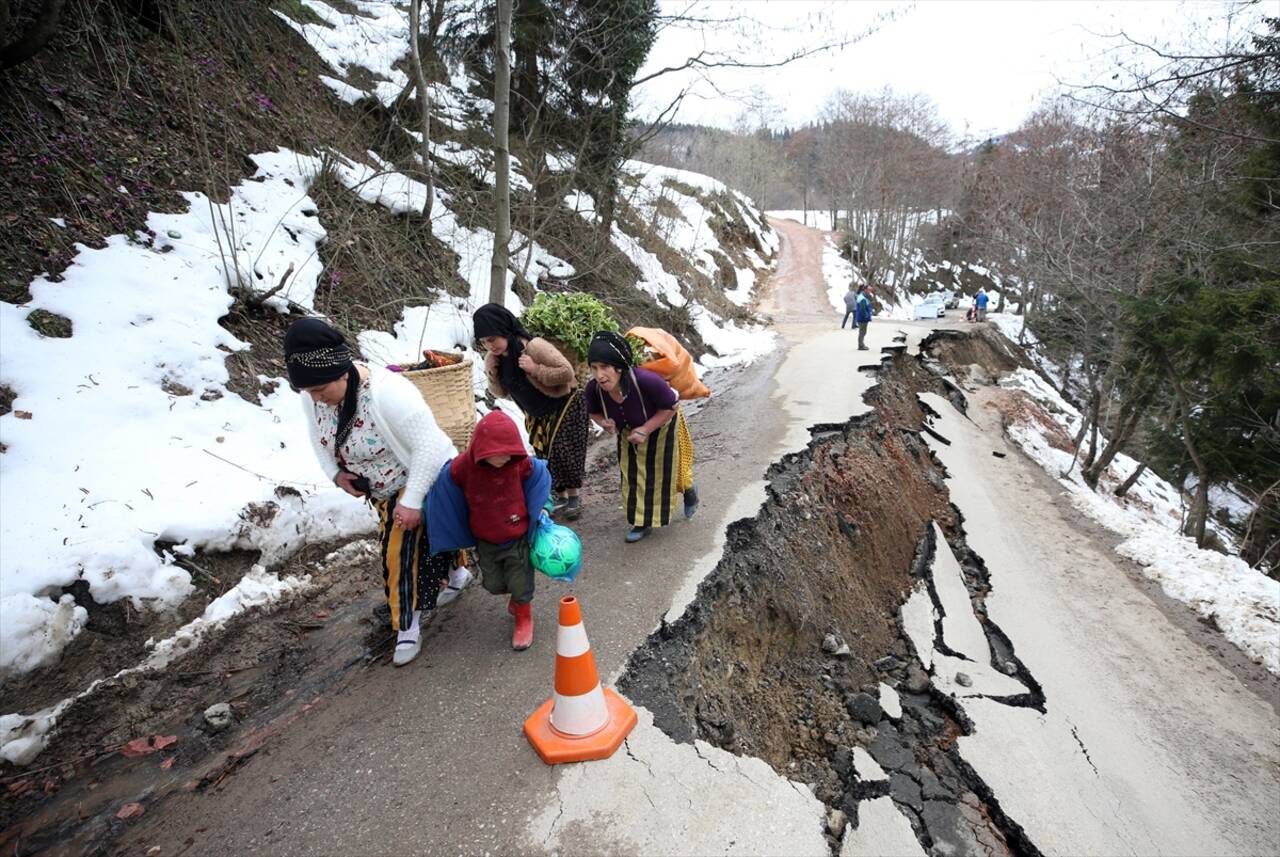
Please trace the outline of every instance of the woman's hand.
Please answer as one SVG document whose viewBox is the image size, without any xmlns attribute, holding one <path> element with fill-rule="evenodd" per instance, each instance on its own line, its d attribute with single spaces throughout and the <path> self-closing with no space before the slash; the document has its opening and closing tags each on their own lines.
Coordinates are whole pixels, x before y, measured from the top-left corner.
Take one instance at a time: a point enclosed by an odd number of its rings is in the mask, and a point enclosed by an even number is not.
<svg viewBox="0 0 1280 857">
<path fill-rule="evenodd" d="M 402 506 L 397 506 L 393 514 L 395 522 L 402 530 L 409 531 L 416 529 L 422 523 L 422 515 L 420 510 L 412 509 Z"/>
<path fill-rule="evenodd" d="M 593 422 L 607 432 L 611 434 L 616 431 L 616 423 L 611 419 L 603 418 L 593 415 L 591 418 Z"/>
<path fill-rule="evenodd" d="M 648 436 L 648 432 L 642 428 L 639 428 L 632 430 L 628 436 L 628 440 L 632 443 L 637 445 L 644 442 Z"/>
<path fill-rule="evenodd" d="M 517 362 L 518 367 L 527 373 L 531 372 L 537 368 L 537 363 L 526 353 L 522 353 Z"/>
<path fill-rule="evenodd" d="M 354 497 L 361 498 L 365 495 L 362 492 L 355 488 L 353 483 L 359 478 L 356 474 L 345 470 L 339 472 L 334 479 L 335 484 L 348 494 Z"/>
</svg>

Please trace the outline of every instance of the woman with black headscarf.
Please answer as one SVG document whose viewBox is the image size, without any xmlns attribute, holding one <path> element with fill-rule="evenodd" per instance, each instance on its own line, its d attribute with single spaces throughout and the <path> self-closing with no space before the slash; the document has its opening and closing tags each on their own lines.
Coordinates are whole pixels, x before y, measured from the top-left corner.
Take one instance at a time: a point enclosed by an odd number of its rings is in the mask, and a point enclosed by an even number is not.
<svg viewBox="0 0 1280 857">
<path fill-rule="evenodd" d="M 692 517 L 698 506 L 698 495 L 693 483 L 693 446 L 676 392 L 660 375 L 644 368 L 633 368 L 632 349 L 624 336 L 603 330 L 595 335 L 589 347 L 588 359 L 593 376 L 583 392 L 591 419 L 607 431 L 617 432 L 617 447 L 625 514 L 632 526 L 625 539 L 629 543 L 637 542 L 657 527 L 668 525 L 674 513 L 678 495 L 683 499 L 685 518 Z"/>
<path fill-rule="evenodd" d="M 299 391 L 313 447 L 325 474 L 349 495 L 368 498 L 379 514 L 382 569 L 392 628 L 399 633 L 392 663 L 399 667 L 414 659 L 422 648 L 419 611 L 435 609 L 439 587 L 446 580 L 459 591 L 471 577 L 464 567 L 450 572 L 455 554 L 431 555 L 422 509 L 425 496 L 445 462 L 456 454 L 452 443 L 437 424 L 425 401 L 409 381 L 388 370 L 356 361 L 340 332 L 316 318 L 304 318 L 292 323 L 284 338 L 285 362 L 290 384 Z"/>
<path fill-rule="evenodd" d="M 547 461 L 552 479 L 556 513 L 571 520 L 579 517 L 581 508 L 579 494 L 584 476 L 588 426 L 587 416 L 572 365 L 552 344 L 531 334 L 509 310 L 495 302 L 479 307 L 473 315 L 475 337 L 486 350 L 485 368 L 490 390 L 496 397 L 512 399 L 525 415 L 526 428 L 535 454 Z"/>
</svg>

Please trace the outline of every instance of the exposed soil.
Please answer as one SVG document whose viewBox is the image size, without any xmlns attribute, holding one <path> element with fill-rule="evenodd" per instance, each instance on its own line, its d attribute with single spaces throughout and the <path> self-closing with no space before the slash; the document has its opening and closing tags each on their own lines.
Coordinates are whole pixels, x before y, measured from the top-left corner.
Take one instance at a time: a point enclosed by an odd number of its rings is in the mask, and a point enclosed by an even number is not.
<svg viewBox="0 0 1280 857">
<path fill-rule="evenodd" d="M 285 726 L 340 683 L 352 667 L 384 660 L 392 635 L 387 628 L 373 541 L 342 545 L 312 545 L 279 569 L 282 574 L 310 574 L 313 589 L 302 599 L 236 617 L 201 646 L 169 664 L 162 673 L 138 673 L 108 680 L 61 715 L 54 740 L 31 770 L 0 766 L 0 851 L 92 853 L 109 844 L 123 826 L 112 815 L 124 798 L 145 790 L 149 803 L 176 789 L 203 789 L 256 750 L 263 737 Z M 39 681 L 57 682 L 57 673 L 29 677 L 5 689 L 5 699 L 20 693 L 50 701 L 78 689 L 85 675 L 105 675 L 140 662 L 146 649 L 128 624 L 129 615 L 118 605 L 92 606 L 90 624 L 60 668 L 77 680 L 47 691 Z M 171 749 L 137 758 L 120 753 L 125 742 L 151 735 L 178 737 Z M 207 706 L 229 702 L 238 725 L 224 730 L 211 730 L 202 717 Z M 220 572 L 249 564 L 249 556 L 227 555 L 209 571 Z M 157 774 L 157 764 L 170 773 Z"/>
<path fill-rule="evenodd" d="M 859 801 L 888 794 L 909 818 L 922 845 L 944 853 L 1039 854 L 1015 821 L 1006 816 L 990 789 L 956 751 L 955 738 L 971 730 L 955 701 L 934 689 L 899 625 L 898 613 L 907 592 L 920 581 L 932 592 L 933 522 L 937 522 L 962 565 L 976 614 L 985 626 L 995 666 L 1022 681 L 1030 692 L 1001 702 L 1043 709 L 1040 687 L 1020 664 L 1007 637 L 984 616 L 983 599 L 991 587 L 981 560 L 966 547 L 961 517 L 949 501 L 944 470 L 920 436 L 928 427 L 916 393 L 932 390 L 963 406 L 963 395 L 927 367 L 931 360 L 897 353 L 885 359 L 868 401 L 875 411 L 841 425 L 815 426 L 808 449 L 779 461 L 769 472 L 769 498 L 756 518 L 732 524 L 724 558 L 700 586 L 694 603 L 676 623 L 662 627 L 633 655 L 619 687 L 655 713 L 655 723 L 679 742 L 699 738 L 735 753 L 761 757 L 783 775 L 811 785 L 819 799 L 856 822 Z M 852 747 L 864 747 L 889 774 L 887 783 L 860 779 L 852 760 Z M 990 372 L 1000 371 L 986 344 L 964 344 L 947 334 L 951 352 L 969 362 L 991 360 Z M 892 721 L 878 705 L 881 681 L 896 689 L 904 714 Z M 830 835 L 833 854 L 841 843 Z"/>
<path fill-rule="evenodd" d="M 964 330 L 940 330 L 932 335 L 924 347 L 927 352 L 950 368 L 955 375 L 962 377 L 970 372 L 969 367 L 975 365 L 993 377 L 1020 368 L 1035 369 L 1024 353 L 1011 347 L 1007 339 L 993 326 L 985 324 L 971 326 Z"/>
</svg>

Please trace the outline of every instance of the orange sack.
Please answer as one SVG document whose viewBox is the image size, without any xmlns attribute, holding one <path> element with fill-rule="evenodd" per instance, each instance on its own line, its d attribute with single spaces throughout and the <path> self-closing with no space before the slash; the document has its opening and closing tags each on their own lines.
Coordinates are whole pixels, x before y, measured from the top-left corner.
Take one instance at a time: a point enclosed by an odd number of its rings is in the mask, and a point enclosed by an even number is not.
<svg viewBox="0 0 1280 857">
<path fill-rule="evenodd" d="M 666 380 L 682 400 L 709 397 L 710 391 L 698 378 L 692 357 L 673 335 L 662 329 L 634 327 L 626 332 L 626 336 L 643 339 L 650 350 L 658 354 L 655 358 L 642 363 L 640 367 L 655 372 Z"/>
</svg>

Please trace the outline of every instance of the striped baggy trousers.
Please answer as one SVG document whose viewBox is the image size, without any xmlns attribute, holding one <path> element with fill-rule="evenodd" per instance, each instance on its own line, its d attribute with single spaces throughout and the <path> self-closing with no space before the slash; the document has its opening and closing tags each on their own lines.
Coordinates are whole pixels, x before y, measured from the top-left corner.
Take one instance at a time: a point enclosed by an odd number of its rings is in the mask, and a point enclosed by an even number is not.
<svg viewBox="0 0 1280 857">
<path fill-rule="evenodd" d="M 431 556 L 425 519 L 415 530 L 405 531 L 395 522 L 394 513 L 400 494 L 393 497 L 372 502 L 379 516 L 379 534 L 381 563 L 384 582 L 384 592 L 387 599 L 393 629 L 399 631 L 408 629 L 412 623 L 412 614 L 416 609 L 434 610 L 442 581 L 447 581 L 449 572 L 455 566 L 456 552 L 447 552 Z"/>
<path fill-rule="evenodd" d="M 617 441 L 624 513 L 633 527 L 660 527 L 669 524 L 680 494 L 693 485 L 692 470 L 693 448 L 683 413 L 678 406 L 674 417 L 639 444 L 633 444 L 626 439 L 627 430 L 619 431 Z"/>
</svg>

